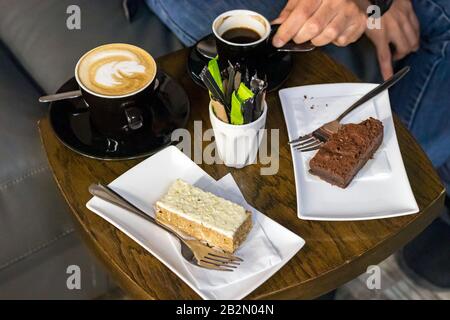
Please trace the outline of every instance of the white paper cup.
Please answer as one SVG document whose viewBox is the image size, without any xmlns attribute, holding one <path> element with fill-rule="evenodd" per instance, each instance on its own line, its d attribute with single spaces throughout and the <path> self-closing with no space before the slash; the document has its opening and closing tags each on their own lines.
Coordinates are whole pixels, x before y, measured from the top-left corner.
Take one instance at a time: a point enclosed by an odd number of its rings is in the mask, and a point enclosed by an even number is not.
<svg viewBox="0 0 450 320">
<path fill-rule="evenodd" d="M 263 113 L 257 120 L 248 124 L 240 125 L 235 125 L 226 123 L 217 118 L 212 108 L 211 103 L 209 105 L 209 111 L 210 119 L 214 133 L 216 146 L 219 156 L 227 167 L 241 168 L 248 165 L 256 163 L 256 160 L 259 147 L 263 137 L 263 130 L 265 127 L 267 112 L 267 105 L 266 101 L 263 101 Z"/>
</svg>

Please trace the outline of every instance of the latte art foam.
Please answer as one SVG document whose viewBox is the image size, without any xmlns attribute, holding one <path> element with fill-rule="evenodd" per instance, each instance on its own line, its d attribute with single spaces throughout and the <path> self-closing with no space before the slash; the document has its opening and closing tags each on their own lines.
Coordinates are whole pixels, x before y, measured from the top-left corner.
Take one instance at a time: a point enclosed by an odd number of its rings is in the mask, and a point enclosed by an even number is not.
<svg viewBox="0 0 450 320">
<path fill-rule="evenodd" d="M 130 94 L 139 90 L 145 87 L 154 79 L 156 71 L 156 64 L 152 57 L 144 50 L 134 46 L 126 44 L 109 44 L 93 49 L 80 59 L 78 67 L 78 77 L 82 84 L 89 90 L 99 94 L 113 96 Z"/>
</svg>

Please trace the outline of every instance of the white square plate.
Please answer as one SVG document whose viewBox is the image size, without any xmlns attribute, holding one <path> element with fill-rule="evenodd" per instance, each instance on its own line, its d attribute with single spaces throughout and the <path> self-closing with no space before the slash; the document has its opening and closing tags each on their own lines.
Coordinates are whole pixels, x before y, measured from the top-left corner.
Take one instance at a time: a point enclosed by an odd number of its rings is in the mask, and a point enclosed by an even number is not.
<svg viewBox="0 0 450 320">
<path fill-rule="evenodd" d="M 204 299 L 241 299 L 257 288 L 277 271 L 297 253 L 304 244 L 304 240 L 264 215 L 256 212 L 257 219 L 272 244 L 280 256 L 280 260 L 265 270 L 238 281 L 215 288 L 201 289 L 196 284 L 200 279 L 194 279 L 174 242 L 174 238 L 166 232 L 143 219 L 95 197 L 87 203 L 87 207 L 122 231 L 156 257 L 177 275 Z M 132 168 L 111 183 L 110 187 L 121 194 L 141 209 L 154 216 L 153 204 L 164 195 L 173 181 L 179 178 L 198 186 L 206 186 L 212 183 L 217 185 L 217 182 L 179 150 L 172 146 L 166 148 Z M 238 188 L 230 174 L 219 181 L 231 179 L 234 188 Z M 224 275 L 224 272 L 204 270 L 207 272 L 218 272 Z"/>
<path fill-rule="evenodd" d="M 374 156 L 361 170 L 346 189 L 339 188 L 321 180 L 309 173 L 309 161 L 317 151 L 302 153 L 291 148 L 296 184 L 298 218 L 309 220 L 361 220 L 385 218 L 411 214 L 419 211 L 407 177 L 397 141 L 388 95 L 386 91 L 356 109 L 345 118 L 343 123 L 358 123 L 370 117 L 378 119 L 384 124 L 384 138 L 382 144 Z M 375 84 L 348 83 L 302 86 L 280 90 L 279 94 L 290 140 L 310 132 L 324 124 L 334 119 L 359 98 L 376 86 Z"/>
</svg>

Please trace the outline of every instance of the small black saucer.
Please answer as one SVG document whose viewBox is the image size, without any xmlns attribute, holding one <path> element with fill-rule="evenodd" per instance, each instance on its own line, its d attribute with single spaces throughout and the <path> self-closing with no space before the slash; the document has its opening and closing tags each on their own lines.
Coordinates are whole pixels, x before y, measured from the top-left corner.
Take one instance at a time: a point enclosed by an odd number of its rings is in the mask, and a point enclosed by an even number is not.
<svg viewBox="0 0 450 320">
<path fill-rule="evenodd" d="M 104 160 L 124 160 L 148 156 L 163 148 L 171 143 L 171 134 L 175 129 L 185 127 L 189 116 L 190 106 L 188 96 L 181 86 L 163 72 L 158 72 L 157 77 L 159 85 L 155 95 L 145 108 L 149 108 L 150 118 L 140 129 L 133 131 L 125 137 L 118 139 L 111 139 L 101 134 L 91 125 L 90 112 L 82 98 L 79 98 L 57 101 L 50 104 L 49 117 L 52 128 L 60 141 L 69 148 L 78 153 L 88 157 Z M 79 89 L 74 77 L 61 87 L 57 92 L 64 92 Z"/>
<path fill-rule="evenodd" d="M 266 66 L 263 67 L 268 80 L 268 91 L 273 91 L 280 87 L 287 79 L 292 69 L 292 57 L 290 53 L 286 52 L 280 52 L 275 54 L 271 55 Z M 199 76 L 200 73 L 209 60 L 198 52 L 195 45 L 191 48 L 187 65 L 188 72 L 195 83 L 204 88 L 205 87 Z M 211 34 L 198 41 L 202 41 L 210 37 L 215 37 Z"/>
</svg>

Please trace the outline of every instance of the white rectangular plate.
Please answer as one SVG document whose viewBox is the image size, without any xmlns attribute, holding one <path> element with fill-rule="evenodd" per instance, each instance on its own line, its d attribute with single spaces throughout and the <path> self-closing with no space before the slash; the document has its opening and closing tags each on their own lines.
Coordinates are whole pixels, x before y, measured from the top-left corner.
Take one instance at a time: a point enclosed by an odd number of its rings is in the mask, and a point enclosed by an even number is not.
<svg viewBox="0 0 450 320">
<path fill-rule="evenodd" d="M 294 256 L 304 244 L 304 240 L 269 218 L 262 214 L 258 214 L 257 218 L 265 233 L 280 255 L 281 260 L 270 268 L 241 280 L 217 288 L 201 289 L 195 284 L 202 279 L 195 279 L 186 267 L 185 262 L 174 243 L 174 238 L 163 230 L 143 219 L 95 197 L 87 203 L 87 207 L 122 231 L 156 257 L 193 289 L 198 294 L 205 299 L 241 299 L 254 290 L 269 278 Z M 154 216 L 153 204 L 164 195 L 173 181 L 179 178 L 196 185 L 206 185 L 217 182 L 175 147 L 171 146 L 161 151 L 132 168 L 112 182 L 110 186 L 141 209 Z"/>
<path fill-rule="evenodd" d="M 415 213 L 419 211 L 408 180 L 400 152 L 396 135 L 387 90 L 356 109 L 345 118 L 343 123 L 358 123 L 370 117 L 378 119 L 384 124 L 384 138 L 382 144 L 371 160 L 361 170 L 346 189 L 339 188 L 321 180 L 309 173 L 309 161 L 317 151 L 302 153 L 291 148 L 296 184 L 298 218 L 309 220 L 361 220 L 385 218 Z M 373 84 L 348 83 L 302 86 L 280 90 L 279 94 L 290 140 L 310 132 L 324 124 L 334 119 L 353 103 L 377 85 Z"/>
</svg>

